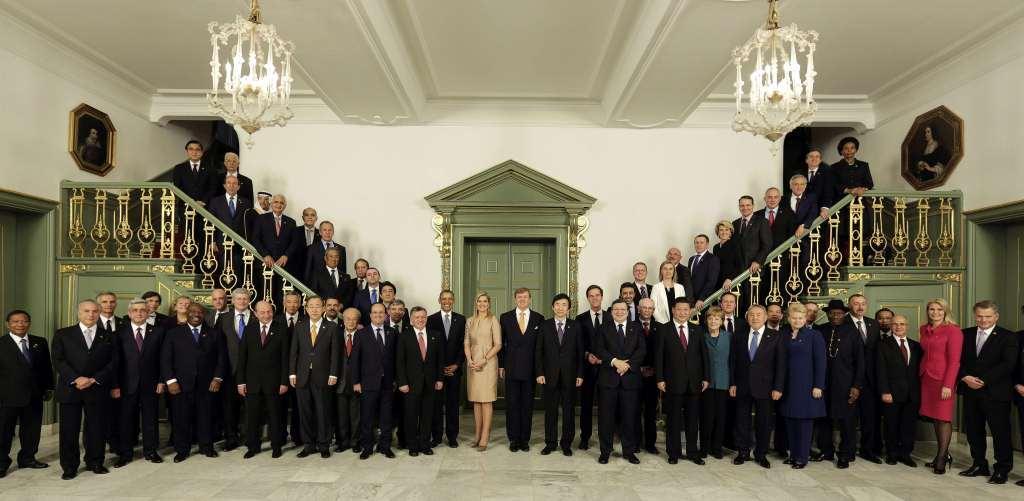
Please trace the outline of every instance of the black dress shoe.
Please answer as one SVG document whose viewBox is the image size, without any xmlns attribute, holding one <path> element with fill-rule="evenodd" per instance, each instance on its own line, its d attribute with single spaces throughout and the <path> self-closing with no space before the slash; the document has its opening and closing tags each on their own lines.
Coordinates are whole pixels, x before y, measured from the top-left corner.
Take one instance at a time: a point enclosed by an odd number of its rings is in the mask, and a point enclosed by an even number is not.
<svg viewBox="0 0 1024 501">
<path fill-rule="evenodd" d="M 299 458 L 304 458 L 309 456 L 314 453 L 314 451 L 310 449 L 306 449 L 304 448 L 295 456 Z"/>
<path fill-rule="evenodd" d="M 716 460 L 720 460 L 723 459 L 724 455 L 723 455 L 722 451 L 716 451 L 710 453 L 710 456 L 716 459 Z"/>
<path fill-rule="evenodd" d="M 244 459 L 250 459 L 254 457 L 258 454 L 258 451 L 254 450 L 248 450 L 243 456 Z"/>
<path fill-rule="evenodd" d="M 434 454 L 434 451 L 431 449 L 433 448 L 426 448 L 420 451 L 423 455 L 430 456 Z"/>
<path fill-rule="evenodd" d="M 361 460 L 365 460 L 369 458 L 372 454 L 372 450 L 368 448 L 368 449 L 364 450 L 360 453 L 359 458 Z"/>
<path fill-rule="evenodd" d="M 887 456 L 885 459 L 885 464 L 890 465 L 894 465 L 898 464 L 898 461 L 896 457 L 892 456 Z"/>
<path fill-rule="evenodd" d="M 397 445 L 397 449 L 401 450 L 405 450 L 407 448 L 405 443 L 403 442 L 398 442 Z"/>
<path fill-rule="evenodd" d="M 283 453 L 282 449 L 280 448 L 273 448 L 272 453 L 272 458 L 278 458 L 282 457 Z"/>
<path fill-rule="evenodd" d="M 771 466 L 769 461 L 766 457 L 763 457 L 759 458 L 755 458 L 754 462 L 763 468 L 769 469 Z"/>
<path fill-rule="evenodd" d="M 789 456 L 788 452 L 779 450 L 777 450 L 773 453 L 780 459 L 784 459 L 784 460 L 789 458 Z"/>
<path fill-rule="evenodd" d="M 792 458 L 788 457 L 783 461 L 783 464 L 787 465 L 791 465 L 795 463 L 794 462 Z"/>
<path fill-rule="evenodd" d="M 32 460 L 31 462 L 27 462 L 23 464 L 19 464 L 19 469 L 42 469 L 50 467 L 47 463 L 44 463 L 37 460 Z"/>
<path fill-rule="evenodd" d="M 818 462 L 827 461 L 831 462 L 835 457 L 831 454 L 826 454 L 819 452 L 815 452 L 810 454 L 809 459 L 813 462 Z"/>
<path fill-rule="evenodd" d="M 640 461 L 635 454 L 631 453 L 629 454 L 624 454 L 623 456 L 630 464 L 634 464 L 635 465 L 640 464 Z"/>
<path fill-rule="evenodd" d="M 882 464 L 883 460 L 876 455 L 869 453 L 861 453 L 860 457 L 870 462 L 877 464 Z"/>
<path fill-rule="evenodd" d="M 585 451 L 589 449 L 589 441 L 585 441 L 581 440 L 577 447 L 580 451 L 581 450 Z"/>
<path fill-rule="evenodd" d="M 1001 485 L 1006 483 L 1008 479 L 1008 476 L 1006 472 L 994 472 L 988 480 L 987 483 L 992 484 L 997 484 Z"/>
<path fill-rule="evenodd" d="M 458 442 L 455 440 L 449 440 L 447 444 L 449 448 L 457 448 L 458 446 Z"/>
<path fill-rule="evenodd" d="M 519 446 L 517 442 L 510 442 L 509 446 L 509 450 L 512 452 L 516 452 L 519 450 Z"/>
<path fill-rule="evenodd" d="M 131 458 L 130 458 L 121 457 L 117 458 L 113 464 L 114 468 L 120 468 L 125 466 L 131 462 Z"/>
<path fill-rule="evenodd" d="M 227 441 L 224 443 L 223 450 L 226 452 L 232 451 L 238 448 L 239 444 L 235 441 Z"/>
<path fill-rule="evenodd" d="M 793 463 L 791 467 L 794 469 L 802 469 L 806 467 L 806 464 L 804 463 Z"/>
<path fill-rule="evenodd" d="M 352 452 L 356 454 L 360 454 L 362 451 L 362 450 L 361 446 L 357 445 L 356 445 L 352 447 Z"/>
<path fill-rule="evenodd" d="M 556 447 L 552 445 L 547 445 L 540 451 L 541 455 L 549 455 L 556 450 Z"/>
<path fill-rule="evenodd" d="M 433 439 L 435 440 L 431 440 L 430 445 L 429 447 L 432 448 L 439 446 L 442 442 L 442 440 L 440 439 Z"/>
<path fill-rule="evenodd" d="M 385 457 L 391 459 L 395 458 L 395 454 L 394 453 L 390 448 L 387 448 L 380 451 Z"/>
<path fill-rule="evenodd" d="M 669 456 L 667 461 L 668 463 L 669 464 L 674 465 L 678 463 L 678 458 L 674 456 Z"/>
<path fill-rule="evenodd" d="M 3 468 L 5 469 L 0 469 L 0 478 L 4 478 L 6 477 L 8 472 L 7 468 Z"/>
<path fill-rule="evenodd" d="M 897 458 L 899 463 L 901 463 L 907 466 L 912 468 L 916 468 L 917 464 L 915 460 L 914 460 L 909 456 L 902 456 L 904 457 Z"/>
<path fill-rule="evenodd" d="M 990 472 L 988 466 L 982 466 L 972 465 L 969 469 L 964 470 L 959 473 L 960 476 L 969 477 L 986 476 L 990 476 Z"/>
<path fill-rule="evenodd" d="M 348 447 L 340 444 L 335 446 L 334 451 L 334 452 L 341 453 L 348 449 Z"/>
<path fill-rule="evenodd" d="M 528 444 L 529 443 L 521 442 L 519 446 L 519 450 L 523 452 L 527 452 L 531 449 L 530 448 Z"/>
<path fill-rule="evenodd" d="M 1019 486 L 1024 487 L 1024 479 L 1020 480 L 1019 479 L 1016 483 L 1015 481 L 1015 485 Z"/>
<path fill-rule="evenodd" d="M 321 458 L 326 459 L 330 458 L 331 454 L 331 453 L 329 449 L 325 449 L 320 451 L 320 454 Z"/>
<path fill-rule="evenodd" d="M 571 447 L 567 446 L 562 448 L 562 452 L 564 456 L 571 457 L 573 454 Z"/>
<path fill-rule="evenodd" d="M 62 480 L 71 480 L 77 477 L 77 472 L 69 471 L 71 472 L 65 472 L 61 475 Z"/>
<path fill-rule="evenodd" d="M 87 468 L 90 471 L 95 474 L 108 474 L 109 470 L 105 467 L 102 465 L 99 465 Z"/>
<path fill-rule="evenodd" d="M 173 458 L 173 462 L 175 463 L 179 463 L 187 459 L 189 454 L 185 453 L 177 453 Z"/>
<path fill-rule="evenodd" d="M 608 464 L 609 459 L 609 455 L 607 454 L 601 453 L 598 459 L 599 464 Z"/>
<path fill-rule="evenodd" d="M 410 450 L 409 452 L 409 456 L 412 457 L 417 457 L 419 456 L 419 452 L 416 450 Z"/>
<path fill-rule="evenodd" d="M 849 461 L 845 459 L 839 459 L 836 464 L 837 469 L 847 469 L 849 466 Z"/>
<path fill-rule="evenodd" d="M 648 454 L 658 455 L 660 451 L 654 446 L 649 446 L 651 447 L 646 447 L 644 448 L 645 452 L 650 453 Z"/>
<path fill-rule="evenodd" d="M 219 455 L 215 450 L 211 448 L 201 452 L 203 455 L 209 458 L 215 458 L 219 456 Z"/>
<path fill-rule="evenodd" d="M 157 464 L 163 463 L 163 458 L 157 453 L 154 452 L 144 455 L 144 459 L 152 463 Z"/>
<path fill-rule="evenodd" d="M 688 458 L 690 462 L 694 463 L 695 465 L 699 465 L 701 466 L 706 464 L 705 460 L 698 455 L 696 456 L 692 456 Z"/>
<path fill-rule="evenodd" d="M 749 455 L 743 454 L 737 454 L 737 455 L 733 460 L 733 464 L 736 465 L 741 465 L 750 460 L 751 459 Z"/>
</svg>

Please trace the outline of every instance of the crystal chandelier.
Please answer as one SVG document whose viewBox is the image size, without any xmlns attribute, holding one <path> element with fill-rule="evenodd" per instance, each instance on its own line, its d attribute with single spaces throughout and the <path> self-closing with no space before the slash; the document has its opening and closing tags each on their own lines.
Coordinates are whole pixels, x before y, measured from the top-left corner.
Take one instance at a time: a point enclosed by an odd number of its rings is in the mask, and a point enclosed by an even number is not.
<svg viewBox="0 0 1024 501">
<path fill-rule="evenodd" d="M 762 136 L 773 142 L 773 151 L 777 151 L 779 139 L 795 128 L 813 120 L 817 106 L 813 98 L 813 89 L 816 73 L 814 67 L 813 57 L 818 36 L 817 31 L 800 31 L 795 24 L 780 28 L 777 0 L 769 0 L 769 9 L 767 21 L 743 46 L 735 48 L 732 53 L 736 71 L 735 91 L 736 109 L 732 127 L 737 132 L 747 131 L 755 135 Z M 756 51 L 756 65 L 749 75 L 750 89 L 745 103 L 743 65 Z M 801 81 L 799 54 L 806 53 L 806 73 Z"/>
<path fill-rule="evenodd" d="M 234 22 L 221 24 L 216 22 L 209 23 L 208 30 L 211 35 L 212 57 L 210 62 L 212 83 L 212 92 L 207 94 L 211 112 L 222 118 L 225 122 L 240 127 L 248 133 L 246 144 L 250 149 L 254 143 L 252 135 L 262 127 L 283 126 L 294 116 L 289 106 L 292 79 L 291 74 L 291 56 L 294 50 L 294 43 L 280 39 L 274 26 L 262 24 L 260 8 L 257 0 L 252 0 L 248 19 L 236 15 Z M 223 89 L 220 88 L 221 78 L 220 50 L 222 46 L 227 48 L 228 61 L 223 64 Z M 222 97 L 220 91 L 228 95 Z"/>
</svg>

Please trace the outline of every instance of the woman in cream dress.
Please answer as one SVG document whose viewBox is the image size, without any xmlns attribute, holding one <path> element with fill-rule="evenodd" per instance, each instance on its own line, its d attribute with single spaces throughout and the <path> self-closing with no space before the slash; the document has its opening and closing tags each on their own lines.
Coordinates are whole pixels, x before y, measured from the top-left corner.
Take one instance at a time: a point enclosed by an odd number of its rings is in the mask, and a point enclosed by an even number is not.
<svg viewBox="0 0 1024 501">
<path fill-rule="evenodd" d="M 490 312 L 491 301 L 486 292 L 480 292 L 475 299 L 475 313 L 467 322 L 464 349 L 469 371 L 467 377 L 467 396 L 474 406 L 475 430 L 475 439 L 471 446 L 478 447 L 481 452 L 486 450 L 493 416 L 493 403 L 497 397 L 498 366 L 496 357 L 501 348 L 501 329 L 497 317 Z"/>
</svg>

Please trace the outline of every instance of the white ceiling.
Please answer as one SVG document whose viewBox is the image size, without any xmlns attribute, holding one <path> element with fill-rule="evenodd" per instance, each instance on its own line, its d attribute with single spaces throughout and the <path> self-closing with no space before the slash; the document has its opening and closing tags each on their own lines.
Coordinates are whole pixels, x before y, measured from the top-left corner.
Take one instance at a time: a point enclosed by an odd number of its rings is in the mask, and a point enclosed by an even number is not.
<svg viewBox="0 0 1024 501">
<path fill-rule="evenodd" d="M 465 121 L 496 123 L 569 123 L 608 126 L 677 126 L 710 97 L 723 98 L 732 92 L 731 48 L 742 43 L 765 18 L 765 0 L 262 0 L 263 18 L 296 44 L 297 88 L 317 95 L 342 121 L 378 123 L 445 123 Z M 1024 3 L 1019 0 L 783 0 L 782 21 L 817 30 L 821 35 L 816 58 L 818 97 L 867 100 L 978 41 L 1024 14 Z M 97 0 L 81 5 L 63 0 L 0 0 L 0 14 L 6 12 L 151 95 L 199 93 L 209 85 L 207 22 L 228 20 L 247 12 L 248 0 Z"/>
</svg>

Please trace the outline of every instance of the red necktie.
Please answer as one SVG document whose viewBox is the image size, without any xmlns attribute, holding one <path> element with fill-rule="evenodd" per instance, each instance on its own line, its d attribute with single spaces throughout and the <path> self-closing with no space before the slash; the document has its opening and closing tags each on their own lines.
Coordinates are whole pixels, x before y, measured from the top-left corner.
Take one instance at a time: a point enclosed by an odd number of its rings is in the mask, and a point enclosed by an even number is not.
<svg viewBox="0 0 1024 501">
<path fill-rule="evenodd" d="M 649 323 L 645 321 L 646 322 L 642 322 L 645 338 L 648 337 L 649 337 Z"/>
<path fill-rule="evenodd" d="M 679 328 L 679 332 L 680 342 L 682 347 L 685 352 L 688 347 L 687 339 L 685 333 L 685 326 L 680 324 Z"/>
<path fill-rule="evenodd" d="M 907 348 L 905 343 L 905 339 L 900 339 L 900 344 L 899 348 L 902 356 L 904 360 L 905 364 L 909 365 L 909 352 Z"/>
<path fill-rule="evenodd" d="M 267 326 L 263 326 L 260 341 L 261 347 L 264 347 L 266 344 L 268 335 Z"/>
<path fill-rule="evenodd" d="M 351 356 L 352 348 L 352 334 L 350 333 L 346 335 L 346 356 Z"/>
<path fill-rule="evenodd" d="M 421 354 L 421 358 L 426 361 L 427 351 L 427 347 L 424 333 L 421 332 L 417 334 Z"/>
<path fill-rule="evenodd" d="M 279 218 L 275 218 L 275 226 L 276 236 L 280 236 L 281 226 L 281 219 Z"/>
<path fill-rule="evenodd" d="M 768 222 L 770 227 L 774 226 L 775 218 L 775 211 L 770 209 L 769 213 Z"/>
</svg>

